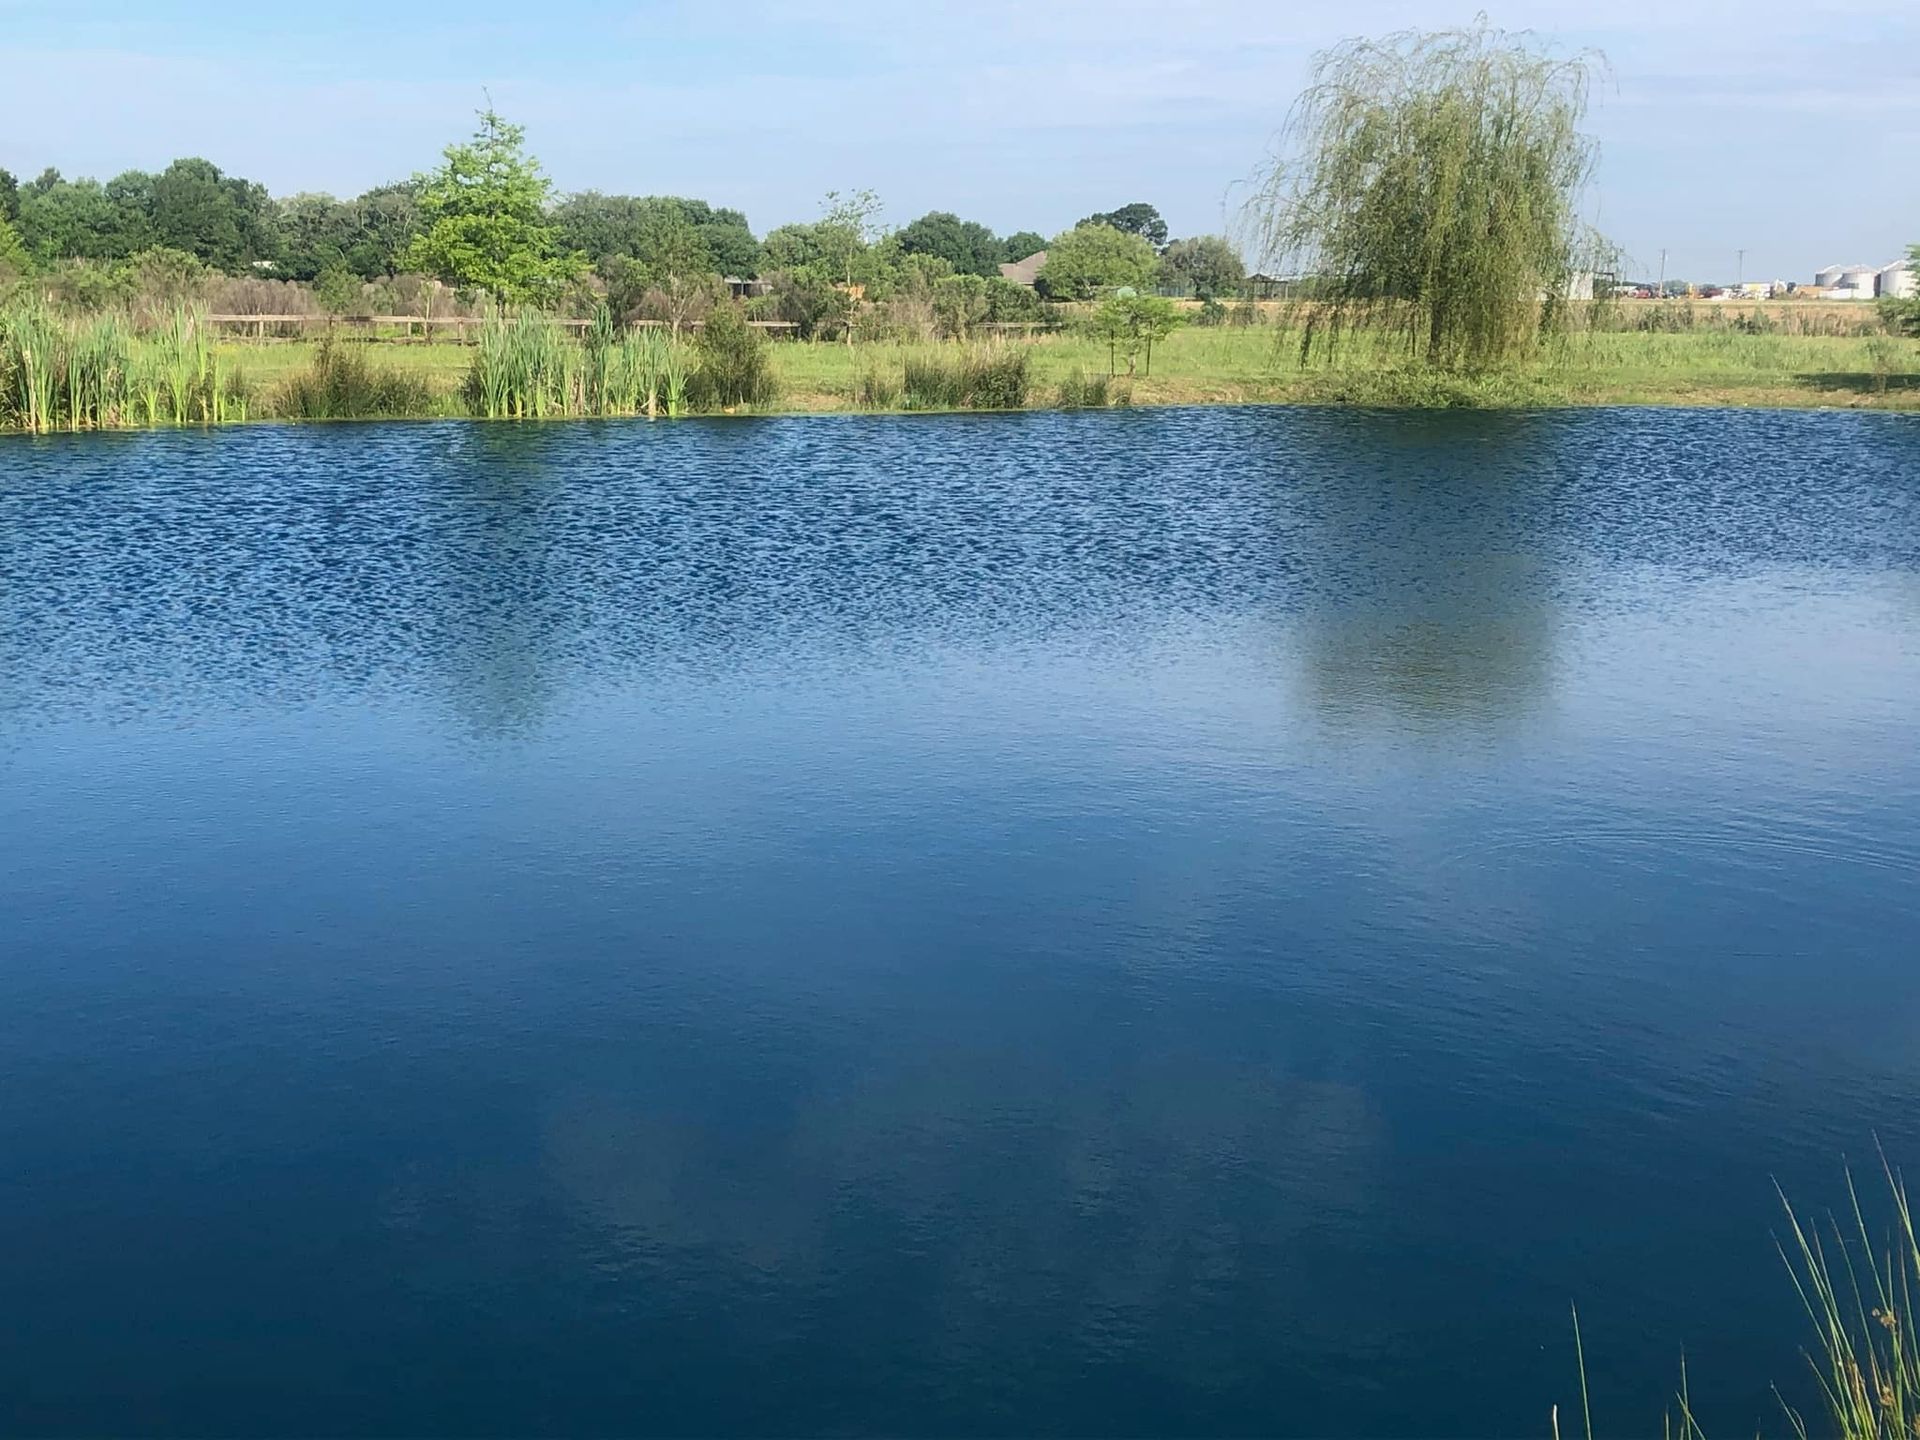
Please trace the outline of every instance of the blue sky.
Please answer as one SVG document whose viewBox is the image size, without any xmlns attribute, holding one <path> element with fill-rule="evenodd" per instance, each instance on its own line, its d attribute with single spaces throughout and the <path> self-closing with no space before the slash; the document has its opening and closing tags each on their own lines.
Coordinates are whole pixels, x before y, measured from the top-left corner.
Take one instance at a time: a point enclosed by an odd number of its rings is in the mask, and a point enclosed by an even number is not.
<svg viewBox="0 0 1920 1440">
<path fill-rule="evenodd" d="M 0 0 L 0 167 L 102 176 L 199 153 L 282 194 L 316 188 L 347 194 L 428 166 L 446 141 L 468 130 L 485 86 L 501 110 L 529 127 L 531 144 L 560 188 L 691 194 L 744 209 L 756 229 L 815 216 L 824 190 L 873 187 L 894 224 L 942 207 L 1006 230 L 1056 231 L 1089 212 L 1143 198 L 1159 206 L 1177 235 L 1221 229 L 1302 82 L 1312 52 L 1349 35 L 1465 23 L 1473 8 L 1400 0 L 1351 0 L 1336 6 L 1251 0 L 892 0 L 517 4 L 330 0 L 311 6 Z M 1598 225 L 1650 271 L 1665 246 L 1671 277 L 1731 279 L 1742 247 L 1747 278 L 1805 278 L 1822 263 L 1889 260 L 1920 237 L 1920 7 L 1913 0 L 1526 0 L 1488 10 L 1493 23 L 1604 51 L 1612 69 L 1591 120 L 1604 148 L 1590 208 Z"/>
</svg>

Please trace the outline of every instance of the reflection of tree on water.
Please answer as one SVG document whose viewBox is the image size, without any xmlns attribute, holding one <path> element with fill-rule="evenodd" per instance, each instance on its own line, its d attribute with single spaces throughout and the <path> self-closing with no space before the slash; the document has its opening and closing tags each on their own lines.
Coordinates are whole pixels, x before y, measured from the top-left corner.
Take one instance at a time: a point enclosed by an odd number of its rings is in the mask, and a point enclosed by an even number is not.
<svg viewBox="0 0 1920 1440">
<path fill-rule="evenodd" d="M 1552 541 L 1547 531 L 1554 437 L 1551 427 L 1513 416 L 1359 416 L 1343 417 L 1340 449 L 1322 458 L 1306 452 L 1300 462 L 1336 466 L 1339 478 L 1317 491 L 1300 536 L 1312 594 L 1301 617 L 1305 690 L 1320 713 L 1346 724 L 1499 727 L 1519 718 L 1544 698 L 1552 683 L 1556 629 Z"/>
<path fill-rule="evenodd" d="M 464 494 L 440 496 L 420 526 L 434 548 L 418 577 L 425 611 L 427 666 L 443 675 L 450 701 L 478 734 L 502 737 L 525 735 L 536 728 L 559 683 L 557 672 L 571 654 L 576 631 L 565 603 L 565 583 L 556 584 L 557 549 L 570 542 L 570 531 L 553 520 L 564 475 L 553 463 L 552 438 L 536 427 L 486 425 L 463 438 L 468 453 L 459 469 Z"/>
</svg>

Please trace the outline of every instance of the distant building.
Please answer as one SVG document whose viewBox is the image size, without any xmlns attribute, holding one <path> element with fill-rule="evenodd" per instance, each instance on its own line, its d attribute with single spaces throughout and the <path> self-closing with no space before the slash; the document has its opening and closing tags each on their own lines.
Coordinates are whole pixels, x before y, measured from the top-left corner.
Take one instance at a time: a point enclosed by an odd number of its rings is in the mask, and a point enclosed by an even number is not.
<svg viewBox="0 0 1920 1440">
<path fill-rule="evenodd" d="M 1242 293 L 1251 299 L 1268 299 L 1288 296 L 1299 283 L 1301 276 L 1277 276 L 1264 272 L 1256 272 L 1245 277 Z"/>
<path fill-rule="evenodd" d="M 723 280 L 733 299 L 742 300 L 756 298 L 771 293 L 771 283 L 762 279 L 747 279 L 729 276 Z"/>
<path fill-rule="evenodd" d="M 1897 261 L 1880 268 L 1876 278 L 1876 293 L 1880 298 L 1899 299 L 1913 298 L 1917 292 L 1916 280 L 1911 263 L 1907 261 Z"/>
<path fill-rule="evenodd" d="M 1816 283 L 1824 293 L 1824 298 L 1839 300 L 1870 300 L 1876 296 L 1880 270 L 1875 266 L 1850 265 L 1846 266 L 1831 266 L 1816 272 Z"/>
<path fill-rule="evenodd" d="M 1002 277 L 1015 283 L 1030 288 L 1034 287 L 1047 260 L 1048 252 L 1042 249 L 1016 262 L 1001 264 L 998 268 Z"/>
</svg>

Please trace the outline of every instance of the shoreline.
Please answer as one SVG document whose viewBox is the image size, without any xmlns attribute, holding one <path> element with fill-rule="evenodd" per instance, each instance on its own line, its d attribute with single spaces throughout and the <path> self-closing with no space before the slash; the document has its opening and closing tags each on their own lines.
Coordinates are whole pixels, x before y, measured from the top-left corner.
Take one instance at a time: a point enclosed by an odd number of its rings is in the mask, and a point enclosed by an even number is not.
<svg viewBox="0 0 1920 1440">
<path fill-rule="evenodd" d="M 1378 336 L 1355 337 L 1303 364 L 1298 331 L 1276 326 L 1180 329 L 1153 350 L 1150 373 L 1109 375 L 1109 349 L 1089 337 L 1066 333 L 1023 342 L 875 341 L 853 346 L 797 341 L 767 343 L 763 355 L 774 393 L 760 404 L 699 412 L 767 415 L 995 413 L 1234 406 L 1323 406 L 1386 410 L 1692 409 L 1920 412 L 1920 344 L 1891 338 L 1700 332 L 1601 331 L 1571 335 L 1546 354 L 1506 372 L 1473 377 L 1406 365 L 1402 352 Z M 365 395 L 322 414 L 297 403 L 295 392 L 313 389 L 321 343 L 225 341 L 206 348 L 206 374 L 223 399 L 183 417 L 168 407 L 97 406 L 77 428 L 53 405 L 52 423 L 30 428 L 0 402 L 0 433 L 170 429 L 188 425 L 336 419 L 475 419 L 469 384 L 477 352 L 469 345 L 371 340 L 344 342 Z M 1025 398 L 1017 407 L 949 406 L 941 393 L 923 393 L 910 405 L 903 375 L 996 366 L 1011 353 L 1020 356 L 1016 388 L 981 392 L 979 399 Z M 543 418 L 594 418 L 575 399 L 542 399 Z"/>
<path fill-rule="evenodd" d="M 596 415 L 558 414 L 539 417 L 486 417 L 458 411 L 428 415 L 367 415 L 312 418 L 260 414 L 222 421 L 28 430 L 0 427 L 0 441 L 268 429 L 326 428 L 357 425 L 474 425 L 639 424 L 670 426 L 690 422 L 803 419 L 998 418 L 1209 410 L 1326 410 L 1397 415 L 1476 414 L 1539 415 L 1594 411 L 1722 412 L 1763 414 L 1920 415 L 1920 394 L 1907 394 L 1886 403 L 1783 402 L 1712 397 L 1664 399 L 1561 399 L 1532 402 L 1444 406 L 1359 400 L 1345 401 L 1306 397 L 1137 400 L 1105 407 L 1032 405 L 1017 409 L 866 407 L 843 406 L 744 408 L 692 412 L 676 417 L 618 414 Z"/>
</svg>

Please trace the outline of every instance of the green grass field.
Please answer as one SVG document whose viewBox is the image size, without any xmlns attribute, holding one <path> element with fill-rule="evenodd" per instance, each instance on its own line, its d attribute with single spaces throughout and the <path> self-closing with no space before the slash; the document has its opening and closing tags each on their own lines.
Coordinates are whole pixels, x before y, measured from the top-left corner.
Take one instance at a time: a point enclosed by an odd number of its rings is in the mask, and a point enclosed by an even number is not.
<svg viewBox="0 0 1920 1440">
<path fill-rule="evenodd" d="M 1738 333 L 1608 333 L 1569 336 L 1521 374 L 1491 382 L 1437 380 L 1401 367 L 1393 343 L 1376 335 L 1349 339 L 1331 358 L 1300 364 L 1297 332 L 1260 325 L 1247 328 L 1183 329 L 1154 349 L 1151 376 L 1142 361 L 1126 389 L 1135 405 L 1266 403 L 1709 405 L 1920 409 L 1920 342 Z M 781 391 L 775 411 L 810 412 L 858 410 L 862 381 L 871 373 L 899 375 L 908 356 L 952 352 L 952 345 L 773 342 L 771 352 Z M 311 364 L 317 346 L 308 342 L 235 342 L 222 346 L 222 358 L 245 374 L 257 417 L 278 414 L 274 393 L 290 374 Z M 1030 342 L 1033 406 L 1050 406 L 1072 375 L 1105 375 L 1109 361 L 1103 344 L 1063 333 Z M 422 373 L 443 399 L 446 414 L 463 413 L 457 393 L 471 363 L 473 348 L 449 343 L 367 343 L 376 364 Z"/>
</svg>

